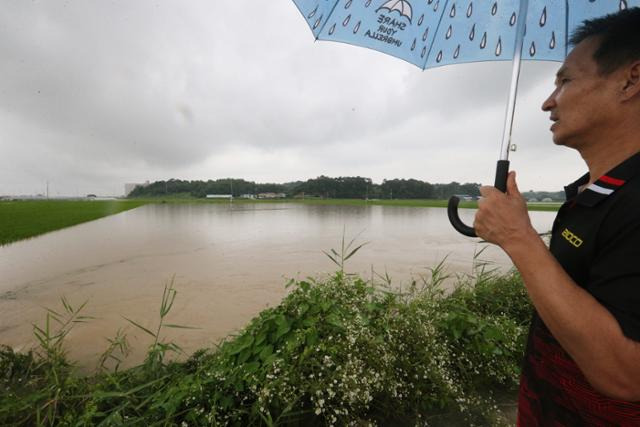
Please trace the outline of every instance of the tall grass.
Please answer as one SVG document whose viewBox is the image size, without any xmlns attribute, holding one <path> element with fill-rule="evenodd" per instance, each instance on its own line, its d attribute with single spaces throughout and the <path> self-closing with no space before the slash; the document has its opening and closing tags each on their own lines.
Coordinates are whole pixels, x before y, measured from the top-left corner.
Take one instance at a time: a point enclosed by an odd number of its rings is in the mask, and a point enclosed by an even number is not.
<svg viewBox="0 0 640 427">
<path fill-rule="evenodd" d="M 79 376 L 65 356 L 62 342 L 73 319 L 85 321 L 66 299 L 56 328 L 36 326 L 40 346 L 31 353 L 19 354 L 6 347 L 0 351 L 0 425 L 203 425 L 453 425 L 499 425 L 505 422 L 492 393 L 512 393 L 517 383 L 526 327 L 532 311 L 517 273 L 500 274 L 480 264 L 473 275 L 460 276 L 455 291 L 446 293 L 442 285 L 447 276 L 443 263 L 431 270 L 431 275 L 416 281 L 403 292 L 391 288 L 388 279 L 365 279 L 345 272 L 344 263 L 355 248 L 346 244 L 343 251 L 331 251 L 341 270 L 326 278 L 288 282 L 290 292 L 278 306 L 264 310 L 241 331 L 214 347 L 198 351 L 182 364 L 166 360 L 165 353 L 178 349 L 177 344 L 164 341 L 161 336 L 177 291 L 170 285 L 164 289 L 157 328 L 151 331 L 128 319 L 154 339 L 145 363 L 121 372 L 117 366 L 127 352 L 126 336 L 120 331 L 109 343 L 101 361 L 116 361 L 116 368 L 106 370 L 104 362 L 93 376 Z"/>
</svg>

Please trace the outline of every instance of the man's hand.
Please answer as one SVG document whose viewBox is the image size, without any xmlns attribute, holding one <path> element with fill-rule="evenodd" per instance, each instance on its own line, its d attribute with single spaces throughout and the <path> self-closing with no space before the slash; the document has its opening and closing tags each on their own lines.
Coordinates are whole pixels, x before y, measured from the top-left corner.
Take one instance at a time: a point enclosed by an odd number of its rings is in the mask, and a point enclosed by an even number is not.
<svg viewBox="0 0 640 427">
<path fill-rule="evenodd" d="M 493 187 L 484 186 L 479 189 L 482 196 L 478 203 L 478 210 L 475 217 L 474 226 L 477 235 L 487 241 L 499 245 L 509 254 L 511 247 L 515 244 L 522 244 L 526 238 L 536 234 L 531 224 L 525 200 L 519 192 L 515 179 L 515 172 L 511 171 L 507 179 L 507 192 L 503 193 Z"/>
</svg>

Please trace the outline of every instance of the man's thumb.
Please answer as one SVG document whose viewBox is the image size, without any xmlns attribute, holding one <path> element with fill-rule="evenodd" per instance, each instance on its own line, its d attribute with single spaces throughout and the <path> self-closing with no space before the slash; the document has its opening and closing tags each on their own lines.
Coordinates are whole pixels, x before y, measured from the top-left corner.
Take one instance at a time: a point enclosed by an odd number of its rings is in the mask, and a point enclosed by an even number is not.
<svg viewBox="0 0 640 427">
<path fill-rule="evenodd" d="M 520 193 L 516 183 L 516 173 L 515 171 L 511 171 L 508 175 L 507 180 L 507 194 L 520 196 Z"/>
</svg>

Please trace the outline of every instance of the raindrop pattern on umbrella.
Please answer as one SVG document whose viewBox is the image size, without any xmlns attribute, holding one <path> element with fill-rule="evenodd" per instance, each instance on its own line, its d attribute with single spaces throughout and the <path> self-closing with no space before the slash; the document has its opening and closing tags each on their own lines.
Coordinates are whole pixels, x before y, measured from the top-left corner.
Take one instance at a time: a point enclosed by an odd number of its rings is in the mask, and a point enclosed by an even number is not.
<svg viewBox="0 0 640 427">
<path fill-rule="evenodd" d="M 338 41 L 370 48 L 401 58 L 423 69 L 456 63 L 512 59 L 519 8 L 519 0 L 316 0 L 293 0 L 305 18 L 317 39 Z M 572 30 L 585 19 L 640 5 L 640 0 L 574 0 L 563 2 L 556 0 L 529 0 L 529 5 L 522 59 L 562 61 L 567 53 L 566 41 Z M 569 9 L 567 14 L 558 3 L 565 3 Z"/>
</svg>

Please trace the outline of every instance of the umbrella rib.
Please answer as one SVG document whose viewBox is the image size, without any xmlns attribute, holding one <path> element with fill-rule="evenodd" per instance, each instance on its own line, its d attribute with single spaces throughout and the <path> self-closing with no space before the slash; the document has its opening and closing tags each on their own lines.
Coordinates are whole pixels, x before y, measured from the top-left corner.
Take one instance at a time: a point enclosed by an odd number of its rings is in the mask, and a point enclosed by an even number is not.
<svg viewBox="0 0 640 427">
<path fill-rule="evenodd" d="M 511 141 L 514 114 L 515 110 L 522 57 L 522 49 L 524 41 L 524 36 L 529 6 L 529 0 L 520 0 L 519 8 L 517 18 L 516 34 L 514 46 L 514 50 L 512 62 L 512 71 L 510 88 L 508 101 L 505 116 L 505 122 L 503 130 L 503 136 L 500 151 L 500 160 L 508 160 Z"/>
<path fill-rule="evenodd" d="M 336 0 L 330 12 L 329 12 L 325 21 L 322 25 L 320 29 L 315 37 L 316 41 L 319 40 L 319 37 L 322 32 L 323 31 L 325 26 L 328 22 L 336 7 L 340 0 Z"/>
<path fill-rule="evenodd" d="M 440 27 L 440 25 L 447 9 L 448 4 L 448 0 L 446 0 L 441 13 L 440 16 L 439 20 L 434 32 L 433 33 L 432 41 L 429 47 L 422 69 L 425 70 L 429 58 L 434 44 L 435 44 L 436 38 L 437 35 Z"/>
<path fill-rule="evenodd" d="M 564 55 L 565 59 L 568 54 L 569 26 L 568 21 L 569 23 L 569 1 L 565 0 L 565 43 L 564 45 L 565 53 Z"/>
</svg>

